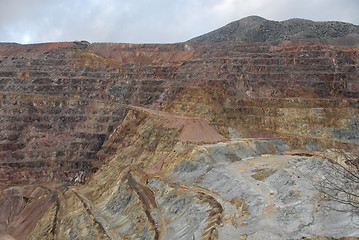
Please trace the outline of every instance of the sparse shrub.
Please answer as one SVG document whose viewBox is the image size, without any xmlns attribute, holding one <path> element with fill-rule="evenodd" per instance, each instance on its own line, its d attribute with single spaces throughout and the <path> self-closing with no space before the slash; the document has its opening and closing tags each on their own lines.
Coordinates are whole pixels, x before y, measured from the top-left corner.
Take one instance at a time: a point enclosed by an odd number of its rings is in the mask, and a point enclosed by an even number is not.
<svg viewBox="0 0 359 240">
<path fill-rule="evenodd" d="M 335 149 L 325 154 L 324 159 L 327 160 L 324 164 L 323 173 L 324 173 L 318 187 L 324 198 L 335 203 L 341 203 L 337 205 L 333 204 L 329 205 L 336 210 L 343 211 L 350 211 L 355 214 L 359 214 L 359 152 L 349 152 L 339 149 Z"/>
</svg>

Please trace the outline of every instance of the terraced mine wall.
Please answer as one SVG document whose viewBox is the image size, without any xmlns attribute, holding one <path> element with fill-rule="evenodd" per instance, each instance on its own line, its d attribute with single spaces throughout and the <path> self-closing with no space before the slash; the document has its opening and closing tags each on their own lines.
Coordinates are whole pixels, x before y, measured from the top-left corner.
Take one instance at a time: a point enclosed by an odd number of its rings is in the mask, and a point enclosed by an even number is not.
<svg viewBox="0 0 359 240">
<path fill-rule="evenodd" d="M 257 137 L 268 133 L 358 144 L 358 100 L 359 94 L 358 47 L 321 44 L 317 42 L 288 41 L 286 42 L 264 43 L 201 44 L 185 43 L 168 45 L 90 44 L 86 42 L 41 44 L 33 45 L 0 44 L 0 111 L 1 125 L 0 142 L 0 181 L 73 180 L 81 172 L 90 173 L 96 170 L 105 160 L 99 152 L 104 142 L 127 115 L 130 104 L 204 119 L 227 138 Z"/>
</svg>

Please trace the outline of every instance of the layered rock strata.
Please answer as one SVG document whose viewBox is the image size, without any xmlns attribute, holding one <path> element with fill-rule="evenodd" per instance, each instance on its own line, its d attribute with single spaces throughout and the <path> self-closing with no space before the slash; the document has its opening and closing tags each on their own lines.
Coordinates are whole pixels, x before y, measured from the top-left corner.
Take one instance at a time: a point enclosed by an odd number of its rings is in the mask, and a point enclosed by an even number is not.
<svg viewBox="0 0 359 240">
<path fill-rule="evenodd" d="M 221 126 L 231 127 L 241 136 L 241 129 L 262 130 L 283 134 L 329 139 L 351 143 L 358 143 L 357 111 L 358 83 L 358 47 L 335 46 L 298 42 L 210 45 L 193 44 L 189 43 L 170 45 L 93 44 L 78 42 L 74 43 L 27 45 L 1 44 L 0 82 L 1 104 L 1 180 L 56 179 L 71 179 L 76 172 L 85 170 L 91 172 L 104 161 L 96 156 L 106 138 L 124 118 L 129 104 L 164 110 L 205 119 L 229 137 L 229 131 Z"/>
</svg>

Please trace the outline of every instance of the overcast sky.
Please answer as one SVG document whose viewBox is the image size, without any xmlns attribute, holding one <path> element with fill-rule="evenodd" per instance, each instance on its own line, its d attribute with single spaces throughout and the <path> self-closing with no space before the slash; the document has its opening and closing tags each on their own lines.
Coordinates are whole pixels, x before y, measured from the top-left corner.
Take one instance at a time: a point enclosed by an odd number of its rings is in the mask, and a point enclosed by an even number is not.
<svg viewBox="0 0 359 240">
<path fill-rule="evenodd" d="M 119 42 L 142 43 L 169 43 L 185 41 L 223 26 L 232 21 L 238 20 L 249 15 L 257 15 L 272 20 L 286 20 L 292 18 L 304 18 L 318 21 L 331 20 L 344 21 L 359 25 L 359 0 L 0 0 L 0 42 L 9 42 L 28 43 L 62 41 L 86 40 L 92 42 Z"/>
</svg>

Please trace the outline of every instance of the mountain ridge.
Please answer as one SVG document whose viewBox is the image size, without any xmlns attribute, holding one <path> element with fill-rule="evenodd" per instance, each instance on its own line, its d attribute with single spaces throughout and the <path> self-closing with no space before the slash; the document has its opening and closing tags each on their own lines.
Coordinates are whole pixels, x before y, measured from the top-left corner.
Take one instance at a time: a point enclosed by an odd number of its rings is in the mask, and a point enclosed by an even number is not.
<svg viewBox="0 0 359 240">
<path fill-rule="evenodd" d="M 234 21 L 220 28 L 215 30 L 191 39 L 187 42 L 202 43 L 240 42 L 250 43 L 253 42 L 267 42 L 300 39 L 308 39 L 339 38 L 353 35 L 356 38 L 359 33 L 359 26 L 350 23 L 335 21 L 322 21 L 318 22 L 305 19 L 295 18 L 282 21 L 278 21 L 268 20 L 262 17 L 256 16 L 249 16 L 236 21 Z"/>
</svg>

